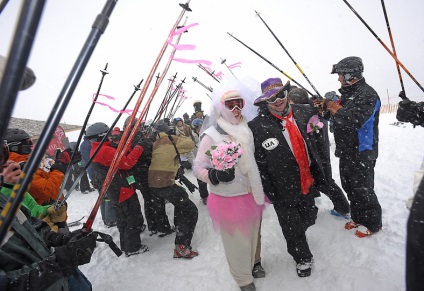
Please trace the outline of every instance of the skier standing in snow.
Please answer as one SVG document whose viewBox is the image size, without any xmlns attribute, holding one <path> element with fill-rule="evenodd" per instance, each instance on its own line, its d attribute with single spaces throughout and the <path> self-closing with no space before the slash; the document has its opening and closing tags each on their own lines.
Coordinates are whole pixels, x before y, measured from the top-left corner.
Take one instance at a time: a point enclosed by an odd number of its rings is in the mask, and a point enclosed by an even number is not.
<svg viewBox="0 0 424 291">
<path fill-rule="evenodd" d="M 254 104 L 259 107 L 259 115 L 248 123 L 253 133 L 255 145 L 255 156 L 260 171 L 265 194 L 273 203 L 284 236 L 287 242 L 287 250 L 296 262 L 297 276 L 306 277 L 311 275 L 313 259 L 306 237 L 306 229 L 315 223 L 318 210 L 315 204 L 314 197 L 310 190 L 313 185 L 322 193 L 329 193 L 331 174 L 328 145 L 322 131 L 326 129 L 317 127 L 307 134 L 310 118 L 316 114 L 314 109 L 308 105 L 296 104 L 290 105 L 287 96 L 290 89 L 290 83 L 283 84 L 280 78 L 270 78 L 261 83 L 262 95 L 255 100 Z"/>
<path fill-rule="evenodd" d="M 141 244 L 141 240 L 140 235 L 142 231 L 144 221 L 139 200 L 135 192 L 134 184 L 135 180 L 128 170 L 132 169 L 144 150 L 141 145 L 137 144 L 123 156 L 116 173 L 105 195 L 115 207 L 117 218 L 117 225 L 120 235 L 120 247 L 127 257 L 148 251 L 148 246 Z M 108 172 L 117 149 L 118 140 L 104 142 L 93 161 L 93 172 L 94 170 L 93 184 L 97 189 L 101 189 Z M 98 122 L 91 125 L 87 128 L 86 135 L 92 144 L 91 156 L 99 146 L 101 140 L 105 136 L 109 129 L 107 125 L 101 122 Z"/>
<path fill-rule="evenodd" d="M 221 89 L 213 91 L 213 107 L 201 136 L 201 141 L 195 161 L 194 173 L 197 178 L 209 184 L 210 191 L 207 206 L 215 228 L 220 230 L 226 256 L 230 271 L 241 290 L 256 290 L 253 280 L 260 273 L 265 276 L 261 263 L 256 261 L 255 255 L 257 251 L 262 214 L 264 207 L 264 195 L 260 176 L 254 155 L 253 136 L 247 124 L 248 116 L 245 104 L 254 97 L 252 93 L 238 82 L 233 84 L 223 85 Z M 220 170 L 215 168 L 207 152 L 212 151 L 213 147 L 222 145 L 231 141 L 241 145 L 242 152 L 239 162 L 230 169 L 226 170 Z M 252 105 L 250 118 L 256 115 Z"/>
<path fill-rule="evenodd" d="M 157 233 L 158 228 L 156 222 L 155 216 L 155 212 L 158 207 L 165 209 L 165 202 L 161 201 L 160 205 L 157 205 L 151 196 L 150 189 L 148 185 L 148 169 L 151 162 L 153 141 L 142 132 L 143 122 L 134 137 L 133 142 L 136 141 L 141 144 L 144 150 L 142 154 L 139 158 L 135 166 L 130 171 L 133 176 L 134 176 L 136 189 L 140 191 L 143 197 L 144 203 L 144 212 L 149 231 L 151 236 Z M 130 117 L 129 117 L 124 121 L 124 132 L 129 125 Z M 131 127 L 131 132 L 133 128 L 138 118 L 135 118 Z"/>
<path fill-rule="evenodd" d="M 346 230 L 356 229 L 355 235 L 361 238 L 378 232 L 382 226 L 382 213 L 380 204 L 374 190 L 374 170 L 378 154 L 378 129 L 380 105 L 380 98 L 374 89 L 368 85 L 362 75 L 364 68 L 361 58 L 357 57 L 348 57 L 343 59 L 338 63 L 334 65 L 331 74 L 338 74 L 338 81 L 342 84 L 339 90 L 341 94 L 340 105 L 329 99 L 316 99 L 313 104 L 327 117 L 331 114 L 334 118 L 334 137 L 336 146 L 335 155 L 340 158 L 339 166 L 342 185 L 351 203 L 351 220 L 345 226 Z"/>
<path fill-rule="evenodd" d="M 197 118 L 192 121 L 193 133 L 193 135 L 196 146 L 193 152 L 195 158 L 197 156 L 198 148 L 200 141 L 200 134 L 201 128 L 203 124 L 203 120 L 198 118 Z M 206 183 L 199 179 L 197 179 L 198 185 L 199 194 L 201 198 L 204 205 L 207 205 L 207 200 L 209 193 L 207 187 L 207 183 Z"/>
<path fill-rule="evenodd" d="M 175 184 L 175 180 L 179 166 L 178 154 L 184 154 L 193 150 L 194 146 L 193 140 L 187 137 L 177 136 L 169 134 L 170 129 L 164 120 L 159 120 L 155 127 L 156 131 L 156 139 L 153 144 L 152 159 L 149 168 L 148 179 L 149 185 L 153 199 L 157 197 L 168 201 L 174 205 L 174 220 L 176 235 L 175 241 L 174 258 L 183 258 L 190 259 L 198 255 L 197 251 L 192 250 L 191 243 L 198 218 L 198 210 L 195 204 L 189 198 L 187 193 L 183 187 Z M 160 218 L 165 214 L 158 212 L 160 208 L 156 212 Z M 168 234 L 172 232 L 169 226 Z"/>
<path fill-rule="evenodd" d="M 330 142 L 328 136 L 328 126 L 326 121 L 324 119 L 323 126 L 321 132 L 324 143 L 324 147 L 320 149 L 326 154 L 322 156 L 321 162 L 326 173 L 326 179 L 329 186 L 319 189 L 326 195 L 327 195 L 334 205 L 334 210 L 333 208 L 329 213 L 335 216 L 342 217 L 346 219 L 350 219 L 350 208 L 349 203 L 345 196 L 343 192 L 337 184 L 332 177 L 332 173 L 330 157 Z M 290 104 L 310 104 L 307 91 L 302 88 L 297 88 L 290 90 L 287 97 Z M 316 198 L 322 196 L 318 190 L 315 185 L 310 188 L 310 193 Z M 297 108 L 295 105 L 295 109 Z"/>
</svg>

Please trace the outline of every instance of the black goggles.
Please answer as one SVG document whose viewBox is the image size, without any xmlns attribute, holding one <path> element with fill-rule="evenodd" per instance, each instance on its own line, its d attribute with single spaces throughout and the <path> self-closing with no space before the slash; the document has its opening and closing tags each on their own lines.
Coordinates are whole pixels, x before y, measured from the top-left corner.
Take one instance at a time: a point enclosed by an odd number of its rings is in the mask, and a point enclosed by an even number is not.
<svg viewBox="0 0 424 291">
<path fill-rule="evenodd" d="M 10 152 L 15 152 L 19 154 L 30 154 L 32 151 L 33 143 L 31 139 L 29 138 L 21 141 L 15 142 L 11 142 L 7 144 L 8 147 Z"/>
<path fill-rule="evenodd" d="M 287 98 L 288 92 L 288 90 L 284 89 L 282 90 L 273 96 L 265 100 L 269 104 L 273 104 L 277 102 L 279 100 L 285 100 L 283 99 Z"/>
<path fill-rule="evenodd" d="M 244 106 L 244 100 L 242 99 L 230 99 L 232 100 L 227 100 L 224 102 L 225 108 L 231 111 L 232 111 L 237 108 L 237 109 L 242 110 Z"/>
</svg>

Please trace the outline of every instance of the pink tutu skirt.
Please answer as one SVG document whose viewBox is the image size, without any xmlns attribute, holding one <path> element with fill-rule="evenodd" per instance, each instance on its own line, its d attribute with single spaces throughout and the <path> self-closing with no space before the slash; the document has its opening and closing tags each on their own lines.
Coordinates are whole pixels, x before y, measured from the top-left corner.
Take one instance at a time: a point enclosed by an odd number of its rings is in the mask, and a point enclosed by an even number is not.
<svg viewBox="0 0 424 291">
<path fill-rule="evenodd" d="M 213 225 L 216 230 L 223 230 L 232 235 L 237 228 L 243 235 L 248 236 L 250 228 L 257 226 L 261 219 L 263 210 L 265 206 L 256 204 L 256 203 L 251 192 L 244 195 L 229 197 L 220 196 L 211 192 L 208 197 L 207 206 Z"/>
</svg>

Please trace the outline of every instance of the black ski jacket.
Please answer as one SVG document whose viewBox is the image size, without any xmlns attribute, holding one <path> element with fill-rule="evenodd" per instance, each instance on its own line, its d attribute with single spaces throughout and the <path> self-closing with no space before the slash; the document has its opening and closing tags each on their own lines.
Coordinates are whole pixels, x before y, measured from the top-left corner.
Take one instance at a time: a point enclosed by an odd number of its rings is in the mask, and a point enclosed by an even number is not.
<svg viewBox="0 0 424 291">
<path fill-rule="evenodd" d="M 379 113 L 381 102 L 379 97 L 375 90 L 367 84 L 364 78 L 350 86 L 346 86 L 339 89 L 341 95 L 340 104 L 342 108 L 338 110 L 334 116 L 334 137 L 336 145 L 335 155 L 338 157 L 351 157 L 360 160 L 376 160 L 378 156 L 378 133 Z"/>
<path fill-rule="evenodd" d="M 265 193 L 272 202 L 279 202 L 288 207 L 294 207 L 299 204 L 301 192 L 299 167 L 295 158 L 282 132 L 281 121 L 275 117 L 271 115 L 265 105 L 261 105 L 259 115 L 251 121 L 248 124 L 253 133 L 255 146 L 255 158 L 259 168 Z M 322 192 L 328 193 L 329 182 L 332 180 L 331 175 L 331 169 L 327 131 L 326 123 L 323 128 L 316 132 L 307 133 L 307 127 L 309 119 L 316 113 L 310 105 L 302 105 L 292 105 L 292 111 L 300 132 L 306 144 L 309 156 L 311 162 L 310 167 L 311 173 L 315 181 L 315 186 Z"/>
</svg>

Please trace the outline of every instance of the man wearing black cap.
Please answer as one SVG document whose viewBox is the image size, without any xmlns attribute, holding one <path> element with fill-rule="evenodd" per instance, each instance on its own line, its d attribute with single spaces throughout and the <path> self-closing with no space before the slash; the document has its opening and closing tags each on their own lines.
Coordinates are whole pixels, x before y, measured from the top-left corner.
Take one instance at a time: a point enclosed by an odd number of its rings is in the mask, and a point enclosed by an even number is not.
<svg viewBox="0 0 424 291">
<path fill-rule="evenodd" d="M 284 236 L 287 242 L 287 250 L 296 262 L 297 273 L 299 277 L 306 277 L 311 275 L 313 259 L 306 237 L 306 229 L 315 223 L 318 210 L 315 205 L 314 196 L 310 192 L 312 186 L 324 193 L 328 193 L 331 186 L 331 167 L 329 163 L 329 150 L 324 137 L 325 125 L 322 124 L 308 133 L 309 119 L 315 115 L 315 110 L 309 105 L 296 104 L 290 105 L 287 98 L 290 87 L 289 81 L 284 86 L 280 78 L 271 78 L 264 81 L 261 85 L 263 95 L 255 100 L 254 104 L 260 107 L 258 116 L 248 123 L 254 137 L 255 151 L 255 158 L 260 171 L 265 194 L 273 203 Z M 332 199 L 337 211 L 347 215 L 349 211 L 349 204 L 342 193 L 338 204 Z"/>
<path fill-rule="evenodd" d="M 314 106 L 327 117 L 334 116 L 334 137 L 336 145 L 335 155 L 340 158 L 339 166 L 342 185 L 351 203 L 351 220 L 344 227 L 349 230 L 355 229 L 355 235 L 361 238 L 372 235 L 382 229 L 382 217 L 381 207 L 374 191 L 374 169 L 378 154 L 378 125 L 379 121 L 380 99 L 375 90 L 368 85 L 362 75 L 364 68 L 361 58 L 357 57 L 348 57 L 343 59 L 337 64 L 333 65 L 332 74 L 338 74 L 338 80 L 341 84 L 339 91 L 341 93 L 340 104 L 335 103 L 330 99 L 314 100 Z"/>
</svg>

